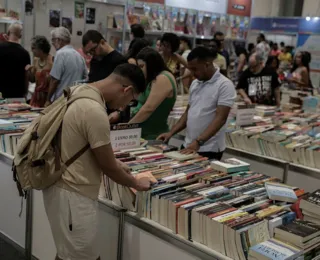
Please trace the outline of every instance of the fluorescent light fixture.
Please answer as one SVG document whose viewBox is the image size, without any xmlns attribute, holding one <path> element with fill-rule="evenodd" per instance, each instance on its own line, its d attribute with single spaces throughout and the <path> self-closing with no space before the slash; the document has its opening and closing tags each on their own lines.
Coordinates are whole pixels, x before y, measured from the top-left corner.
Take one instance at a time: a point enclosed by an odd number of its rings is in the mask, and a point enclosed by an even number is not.
<svg viewBox="0 0 320 260">
<path fill-rule="evenodd" d="M 311 19 L 308 15 L 306 18 L 307 21 L 310 21 Z"/>
</svg>

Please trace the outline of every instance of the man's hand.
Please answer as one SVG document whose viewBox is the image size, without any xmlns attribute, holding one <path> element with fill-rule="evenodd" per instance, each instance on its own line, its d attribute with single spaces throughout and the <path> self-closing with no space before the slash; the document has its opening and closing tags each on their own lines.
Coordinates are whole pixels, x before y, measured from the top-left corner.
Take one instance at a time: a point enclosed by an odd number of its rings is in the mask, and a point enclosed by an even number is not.
<svg viewBox="0 0 320 260">
<path fill-rule="evenodd" d="M 171 133 L 166 133 L 159 135 L 157 138 L 157 140 L 161 140 L 165 143 L 166 143 L 171 139 L 172 135 Z"/>
<path fill-rule="evenodd" d="M 196 153 L 199 151 L 200 147 L 197 141 L 196 140 L 194 141 L 186 148 L 180 151 L 181 154 L 187 154 L 185 155 Z"/>
<path fill-rule="evenodd" d="M 151 189 L 151 181 L 147 178 L 142 178 L 138 180 L 137 179 L 137 183 L 136 187 L 132 187 L 134 188 L 138 191 L 147 191 Z"/>
<path fill-rule="evenodd" d="M 51 105 L 52 103 L 50 101 L 46 101 L 45 105 L 44 106 L 45 108 Z"/>
<path fill-rule="evenodd" d="M 117 111 L 114 112 L 109 115 L 109 120 L 110 124 L 114 124 L 118 122 L 119 122 L 120 118 L 120 113 Z"/>
<path fill-rule="evenodd" d="M 249 97 L 245 97 L 247 98 L 244 98 L 244 102 L 248 105 L 251 105 L 252 103 L 251 99 Z"/>
<path fill-rule="evenodd" d="M 131 174 L 131 171 L 129 167 L 124 163 L 117 159 L 116 159 L 118 166 L 119 167 L 123 169 L 126 173 Z"/>
</svg>

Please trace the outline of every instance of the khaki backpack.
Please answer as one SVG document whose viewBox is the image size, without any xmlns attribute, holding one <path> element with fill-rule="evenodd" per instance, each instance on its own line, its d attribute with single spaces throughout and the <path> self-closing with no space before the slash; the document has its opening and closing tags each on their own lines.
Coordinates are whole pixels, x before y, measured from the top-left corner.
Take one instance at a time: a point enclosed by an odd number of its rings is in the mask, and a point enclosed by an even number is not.
<svg viewBox="0 0 320 260">
<path fill-rule="evenodd" d="M 14 180 L 16 181 L 20 196 L 26 196 L 26 191 L 33 189 L 42 190 L 48 188 L 60 179 L 65 169 L 69 166 L 81 156 L 90 148 L 89 144 L 84 147 L 71 158 L 63 163 L 60 156 L 60 149 L 61 145 L 60 136 L 64 116 L 69 106 L 76 100 L 84 98 L 94 100 L 98 102 L 96 97 L 91 90 L 79 86 L 72 88 L 72 94 L 70 89 L 65 90 L 64 95 L 57 100 L 51 105 L 42 111 L 40 114 L 25 131 L 19 142 L 16 154 L 13 161 L 13 170 Z M 80 88 L 75 92 L 76 88 Z"/>
</svg>

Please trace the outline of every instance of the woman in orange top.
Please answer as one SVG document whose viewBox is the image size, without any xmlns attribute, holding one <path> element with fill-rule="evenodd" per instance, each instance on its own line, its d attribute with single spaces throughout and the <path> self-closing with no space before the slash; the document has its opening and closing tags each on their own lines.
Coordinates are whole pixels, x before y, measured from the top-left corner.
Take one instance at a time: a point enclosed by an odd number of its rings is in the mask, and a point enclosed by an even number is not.
<svg viewBox="0 0 320 260">
<path fill-rule="evenodd" d="M 35 82 L 36 84 L 35 91 L 32 97 L 30 104 L 35 107 L 44 107 L 45 101 L 46 103 L 49 88 L 49 84 L 50 72 L 52 68 L 53 64 L 53 57 L 49 54 L 50 52 L 51 46 L 48 40 L 43 36 L 36 36 L 32 39 L 31 48 L 34 55 L 33 66 L 29 65 L 25 68 L 28 72 L 29 80 L 31 82 Z"/>
</svg>

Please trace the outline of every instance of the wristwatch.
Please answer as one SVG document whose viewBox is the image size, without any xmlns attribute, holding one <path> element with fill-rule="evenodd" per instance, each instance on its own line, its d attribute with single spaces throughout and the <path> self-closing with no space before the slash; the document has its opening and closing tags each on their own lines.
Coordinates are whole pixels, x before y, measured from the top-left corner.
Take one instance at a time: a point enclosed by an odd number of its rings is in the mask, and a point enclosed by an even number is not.
<svg viewBox="0 0 320 260">
<path fill-rule="evenodd" d="M 198 139 L 196 139 L 197 142 L 199 146 L 203 146 L 205 143 L 205 141 Z"/>
</svg>

